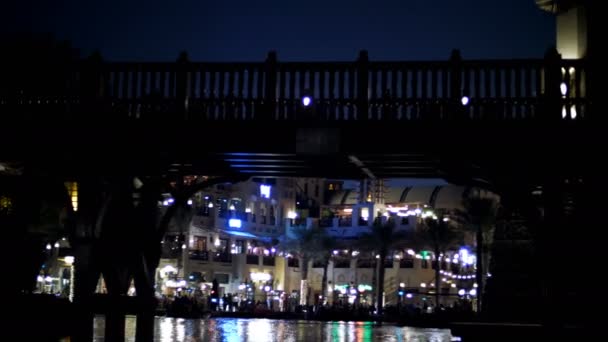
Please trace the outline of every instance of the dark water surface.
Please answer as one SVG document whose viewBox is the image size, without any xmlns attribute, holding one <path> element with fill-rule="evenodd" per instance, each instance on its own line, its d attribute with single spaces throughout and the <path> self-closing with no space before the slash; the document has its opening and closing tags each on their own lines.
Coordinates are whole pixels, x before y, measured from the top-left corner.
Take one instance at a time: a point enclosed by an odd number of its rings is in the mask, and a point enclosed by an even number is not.
<svg viewBox="0 0 608 342">
<path fill-rule="evenodd" d="M 233 342 L 248 341 L 255 342 L 274 341 L 278 342 L 309 341 L 389 341 L 443 342 L 451 341 L 452 337 L 449 330 L 439 329 L 425 329 L 384 325 L 380 327 L 375 327 L 369 322 L 325 322 L 282 320 L 222 318 L 214 319 L 189 319 L 157 317 L 155 321 L 155 341 L 169 342 L 176 341 L 220 341 Z M 97 317 L 94 324 L 95 330 L 95 341 L 104 341 L 103 334 L 105 322 L 103 317 Z M 135 316 L 127 316 L 126 331 L 127 341 L 134 341 L 135 329 Z"/>
</svg>

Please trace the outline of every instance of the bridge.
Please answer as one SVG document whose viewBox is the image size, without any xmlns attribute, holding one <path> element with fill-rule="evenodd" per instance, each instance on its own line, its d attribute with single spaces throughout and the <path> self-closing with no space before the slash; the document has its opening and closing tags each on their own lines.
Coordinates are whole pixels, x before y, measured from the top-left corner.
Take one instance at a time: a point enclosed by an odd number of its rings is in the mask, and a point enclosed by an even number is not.
<svg viewBox="0 0 608 342">
<path fill-rule="evenodd" d="M 6 70 L 11 87 L 4 87 L 0 97 L 0 109 L 3 119 L 2 135 L 13 144 L 0 157 L 4 160 L 52 164 L 54 172 L 64 173 L 93 172 L 169 172 L 174 171 L 221 175 L 238 173 L 271 176 L 292 175 L 357 178 L 378 177 L 453 177 L 460 182 L 474 178 L 489 180 L 487 172 L 471 166 L 488 162 L 484 147 L 492 145 L 503 160 L 511 154 L 522 160 L 545 153 L 547 145 L 562 144 L 564 136 L 598 137 L 592 134 L 577 134 L 593 129 L 592 74 L 587 60 L 566 60 L 550 49 L 543 59 L 510 60 L 464 60 L 456 49 L 448 60 L 417 62 L 370 62 L 366 50 L 351 62 L 280 62 L 275 52 L 270 52 L 263 63 L 192 63 L 184 53 L 173 63 L 146 63 L 104 62 L 98 54 L 74 63 L 42 64 L 36 68 Z M 576 144 L 593 144 L 593 141 L 577 141 Z"/>
</svg>

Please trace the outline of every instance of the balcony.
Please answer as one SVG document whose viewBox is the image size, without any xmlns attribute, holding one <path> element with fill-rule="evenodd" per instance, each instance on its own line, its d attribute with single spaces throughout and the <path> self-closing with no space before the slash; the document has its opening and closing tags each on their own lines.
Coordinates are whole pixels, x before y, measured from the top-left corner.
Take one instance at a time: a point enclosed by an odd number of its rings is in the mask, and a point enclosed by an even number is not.
<svg viewBox="0 0 608 342">
<path fill-rule="evenodd" d="M 225 252 L 217 252 L 213 254 L 213 261 L 216 262 L 227 263 L 231 263 L 232 261 L 232 254 Z"/>
<path fill-rule="evenodd" d="M 209 253 L 208 251 L 190 250 L 189 253 L 189 258 L 192 260 L 208 261 L 209 259 Z"/>
<path fill-rule="evenodd" d="M 259 255 L 253 255 L 249 254 L 247 255 L 246 256 L 246 264 L 251 265 L 259 265 Z"/>
</svg>

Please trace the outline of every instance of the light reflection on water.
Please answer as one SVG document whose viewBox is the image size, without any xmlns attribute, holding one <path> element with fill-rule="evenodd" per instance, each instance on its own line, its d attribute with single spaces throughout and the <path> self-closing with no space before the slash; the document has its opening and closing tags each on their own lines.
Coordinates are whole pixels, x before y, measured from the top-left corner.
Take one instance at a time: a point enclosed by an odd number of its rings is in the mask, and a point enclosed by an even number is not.
<svg viewBox="0 0 608 342">
<path fill-rule="evenodd" d="M 155 322 L 155 341 L 163 342 L 184 341 L 194 342 L 199 341 L 244 342 L 260 342 L 264 341 L 275 342 L 315 341 L 358 342 L 379 341 L 402 342 L 444 342 L 451 341 L 451 335 L 448 329 L 424 329 L 384 325 L 380 327 L 374 327 L 368 322 L 328 322 L 252 319 L 221 318 L 215 319 L 191 319 L 156 317 Z M 97 316 L 94 323 L 94 341 L 103 341 L 105 321 L 102 316 Z M 135 316 L 127 316 L 125 327 L 126 341 L 134 341 L 135 331 Z"/>
</svg>

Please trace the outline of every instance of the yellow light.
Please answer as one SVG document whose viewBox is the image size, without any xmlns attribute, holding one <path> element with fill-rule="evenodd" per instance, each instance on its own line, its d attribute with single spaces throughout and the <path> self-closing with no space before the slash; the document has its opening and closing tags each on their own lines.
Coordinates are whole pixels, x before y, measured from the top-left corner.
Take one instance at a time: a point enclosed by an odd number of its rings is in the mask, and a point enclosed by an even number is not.
<svg viewBox="0 0 608 342">
<path fill-rule="evenodd" d="M 76 182 L 65 182 L 65 185 L 71 200 L 72 207 L 75 212 L 78 211 L 78 183 Z"/>
</svg>

